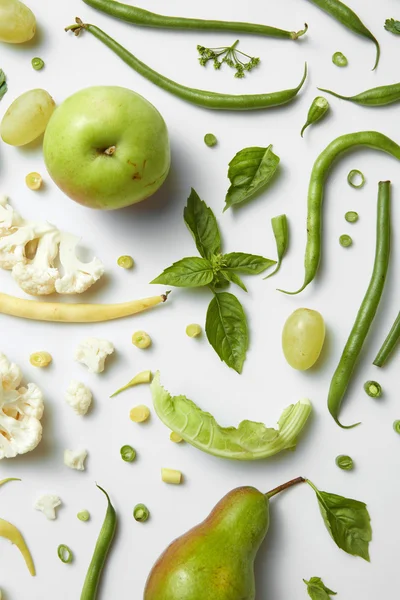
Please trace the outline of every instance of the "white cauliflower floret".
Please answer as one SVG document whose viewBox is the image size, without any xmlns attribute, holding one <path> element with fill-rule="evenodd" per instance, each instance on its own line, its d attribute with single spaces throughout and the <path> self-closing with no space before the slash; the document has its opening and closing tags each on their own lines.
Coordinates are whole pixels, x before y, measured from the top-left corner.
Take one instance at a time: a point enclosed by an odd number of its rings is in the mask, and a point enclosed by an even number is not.
<svg viewBox="0 0 400 600">
<path fill-rule="evenodd" d="M 42 426 L 40 422 L 44 408 L 42 391 L 34 384 L 30 382 L 27 387 L 16 389 L 20 383 L 21 377 L 20 370 L 3 355 L 0 355 L 0 459 L 14 457 L 19 454 L 24 454 L 36 448 L 42 437 Z"/>
<path fill-rule="evenodd" d="M 2 384 L 3 389 L 7 391 L 10 390 L 14 390 L 20 385 L 22 378 L 22 374 L 21 370 L 15 363 L 11 363 L 8 359 L 4 354 L 0 354 L 0 384 Z"/>
<path fill-rule="evenodd" d="M 0 237 L 0 268 L 11 270 L 18 263 L 27 263 L 26 252 L 26 247 L 28 243 L 38 239 L 47 233 L 56 229 L 50 223 L 31 223 L 27 222 L 18 227 L 13 227 L 10 233 Z"/>
<path fill-rule="evenodd" d="M 62 233 L 60 244 L 60 261 L 64 271 L 64 275 L 57 281 L 55 285 L 57 292 L 64 294 L 70 294 L 81 293 L 85 291 L 104 275 L 104 266 L 100 260 L 95 257 L 90 263 L 83 263 L 76 257 L 76 248 L 80 239 L 70 234 Z"/>
<path fill-rule="evenodd" d="M 42 511 L 46 517 L 50 520 L 56 520 L 56 513 L 55 508 L 59 507 L 62 503 L 60 498 L 55 495 L 46 494 L 39 497 L 36 502 L 34 506 L 36 509 Z"/>
<path fill-rule="evenodd" d="M 64 452 L 64 464 L 68 467 L 75 470 L 84 471 L 85 467 L 84 463 L 87 457 L 88 453 L 86 450 L 78 450 L 74 451 L 67 449 Z"/>
<path fill-rule="evenodd" d="M 19 214 L 15 212 L 13 208 L 8 204 L 8 199 L 4 196 L 0 196 L 0 236 L 8 234 L 13 227 L 19 226 L 22 224 L 22 220 Z"/>
<path fill-rule="evenodd" d="M 12 274 L 15 280 L 24 292 L 33 295 L 48 295 L 55 292 L 56 283 L 60 276 L 58 269 L 54 267 L 54 262 L 58 254 L 59 234 L 58 230 L 54 230 L 41 237 L 38 244 L 35 256 L 32 261 L 23 263 L 23 262 L 18 263 L 13 267 Z"/>
<path fill-rule="evenodd" d="M 114 347 L 112 343 L 106 340 L 95 338 L 87 338 L 78 345 L 74 355 L 74 359 L 88 367 L 89 372 L 96 373 L 100 373 L 104 371 L 106 358 L 114 352 Z"/>
<path fill-rule="evenodd" d="M 65 399 L 68 404 L 72 407 L 76 414 L 81 415 L 86 415 L 92 402 L 92 394 L 89 388 L 82 383 L 75 380 L 71 380 L 71 381 L 65 395 Z"/>
</svg>

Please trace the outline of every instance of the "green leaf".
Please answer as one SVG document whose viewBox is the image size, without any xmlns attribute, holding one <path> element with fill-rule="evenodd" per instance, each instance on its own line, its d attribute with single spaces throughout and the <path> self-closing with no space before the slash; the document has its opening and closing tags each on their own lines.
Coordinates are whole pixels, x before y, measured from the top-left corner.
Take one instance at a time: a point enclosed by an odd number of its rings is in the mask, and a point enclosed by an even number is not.
<svg viewBox="0 0 400 600">
<path fill-rule="evenodd" d="M 279 157 L 272 152 L 272 144 L 266 148 L 256 147 L 251 147 L 243 149 L 236 154 L 229 164 L 228 175 L 231 185 L 227 192 L 225 200 L 226 204 L 224 211 L 233 205 L 239 204 L 249 199 L 262 189 L 272 178 L 276 171 L 280 161 Z"/>
<path fill-rule="evenodd" d="M 319 577 L 312 577 L 309 581 L 302 579 L 307 586 L 307 590 L 308 594 L 312 600 L 330 600 L 330 596 L 337 595 L 337 593 L 327 588 Z"/>
<path fill-rule="evenodd" d="M 208 308 L 206 320 L 206 331 L 207 337 L 210 343 L 219 356 L 228 366 L 241 373 L 249 342 L 247 320 L 242 306 L 235 296 L 226 292 L 215 294 Z"/>
<path fill-rule="evenodd" d="M 372 531 L 370 523 L 370 517 L 365 503 L 355 500 L 346 498 L 338 495 L 320 491 L 308 480 L 305 481 L 315 490 L 318 501 L 320 510 L 326 527 L 332 538 L 339 548 L 352 555 L 359 556 L 367 561 L 370 561 L 369 552 L 369 543 L 372 538 Z"/>
<path fill-rule="evenodd" d="M 286 409 L 280 419 L 277 429 L 267 427 L 262 423 L 246 420 L 240 423 L 238 427 L 221 427 L 210 413 L 203 411 L 193 402 L 184 396 L 172 396 L 160 385 L 160 376 L 157 372 L 151 385 L 151 389 L 154 407 L 158 416 L 167 427 L 181 436 L 184 440 L 198 449 L 218 457 L 239 460 L 251 460 L 264 459 L 283 451 L 295 447 L 297 439 L 303 429 L 312 410 L 311 403 L 307 400 L 302 400 Z"/>
<path fill-rule="evenodd" d="M 214 274 L 210 262 L 204 258 L 194 257 L 187 257 L 175 263 L 163 271 L 164 272 L 151 282 L 153 284 L 163 284 L 178 287 L 200 287 L 208 285 L 213 280 Z"/>
<path fill-rule="evenodd" d="M 238 275 L 233 271 L 228 271 L 222 270 L 220 274 L 228 280 L 228 281 L 233 283 L 239 286 L 242 290 L 246 292 L 248 291 L 244 283 Z"/>
<path fill-rule="evenodd" d="M 271 223 L 276 243 L 278 258 L 278 263 L 276 269 L 266 277 L 263 279 L 267 279 L 272 276 L 276 274 L 279 270 L 281 266 L 282 261 L 286 253 L 288 245 L 289 239 L 289 233 L 287 219 L 286 215 L 283 214 L 278 216 L 271 219 Z"/>
<path fill-rule="evenodd" d="M 4 71 L 0 69 L 0 100 L 1 100 L 3 96 L 4 96 L 8 89 L 8 87 L 6 81 L 6 77 Z"/>
<path fill-rule="evenodd" d="M 223 255 L 223 271 L 235 271 L 246 274 L 251 274 L 256 275 L 276 264 L 276 261 L 257 255 L 238 252 L 236 252 Z"/>
<path fill-rule="evenodd" d="M 186 224 L 194 239 L 197 248 L 201 256 L 208 259 L 214 254 L 220 253 L 221 241 L 217 222 L 213 211 L 199 197 L 195 190 L 192 187 L 184 212 L 184 219 Z"/>
<path fill-rule="evenodd" d="M 387 19 L 385 22 L 384 28 L 388 31 L 397 35 L 400 35 L 400 21 L 393 19 Z"/>
</svg>

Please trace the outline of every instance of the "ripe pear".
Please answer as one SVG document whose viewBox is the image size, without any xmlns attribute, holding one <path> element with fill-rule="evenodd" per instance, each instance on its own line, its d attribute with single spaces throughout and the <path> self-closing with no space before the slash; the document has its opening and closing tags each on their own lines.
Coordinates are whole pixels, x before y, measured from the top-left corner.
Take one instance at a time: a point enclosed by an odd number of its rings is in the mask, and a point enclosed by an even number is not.
<svg viewBox="0 0 400 600">
<path fill-rule="evenodd" d="M 258 550 L 268 530 L 269 522 L 269 497 L 252 487 L 239 487 L 227 494 L 215 507 L 207 518 L 201 523 L 174 541 L 164 552 L 156 562 L 147 580 L 143 600 L 255 600 L 254 561 Z"/>
</svg>

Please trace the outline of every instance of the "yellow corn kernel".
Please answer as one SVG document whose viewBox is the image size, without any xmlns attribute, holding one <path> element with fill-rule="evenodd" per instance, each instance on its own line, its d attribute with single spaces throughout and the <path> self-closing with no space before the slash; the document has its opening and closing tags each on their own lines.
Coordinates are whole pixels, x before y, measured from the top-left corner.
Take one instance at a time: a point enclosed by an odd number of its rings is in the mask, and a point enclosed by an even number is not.
<svg viewBox="0 0 400 600">
<path fill-rule="evenodd" d="M 200 325 L 196 324 L 191 324 L 186 327 L 186 332 L 187 336 L 192 337 L 190 338 L 197 337 L 202 333 L 202 329 Z"/>
<path fill-rule="evenodd" d="M 183 439 L 180 435 L 175 432 L 171 432 L 170 436 L 170 440 L 175 443 L 180 443 L 184 440 Z"/>
</svg>

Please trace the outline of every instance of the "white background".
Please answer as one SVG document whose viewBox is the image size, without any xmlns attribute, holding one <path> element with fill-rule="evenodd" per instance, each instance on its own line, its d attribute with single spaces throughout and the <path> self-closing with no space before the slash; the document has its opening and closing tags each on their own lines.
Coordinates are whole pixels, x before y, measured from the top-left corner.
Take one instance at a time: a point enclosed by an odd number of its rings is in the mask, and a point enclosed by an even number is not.
<svg viewBox="0 0 400 600">
<path fill-rule="evenodd" d="M 112 213 L 88 210 L 72 202 L 54 186 L 44 168 L 41 147 L 16 148 L 0 145 L 0 190 L 25 217 L 51 221 L 83 238 L 83 246 L 104 260 L 108 274 L 85 298 L 92 301 L 115 302 L 148 296 L 165 290 L 147 283 L 175 260 L 198 253 L 181 217 L 191 185 L 213 209 L 218 217 L 226 251 L 244 251 L 276 257 L 270 218 L 287 212 L 291 235 L 290 251 L 277 278 L 246 278 L 249 294 L 235 289 L 248 315 L 252 341 L 241 377 L 221 363 L 205 338 L 193 341 L 184 334 L 187 323 L 204 321 L 210 294 L 205 290 L 174 290 L 167 304 L 129 320 L 87 326 L 42 324 L 0 316 L 0 349 L 23 368 L 27 380 L 36 382 L 45 392 L 44 439 L 35 452 L 0 464 L 0 477 L 17 476 L 24 480 L 1 489 L 1 516 L 16 524 L 25 536 L 37 566 L 37 578 L 31 578 L 17 549 L 0 540 L 0 585 L 8 600 L 69 600 L 78 598 L 105 511 L 105 500 L 93 483 L 97 481 L 108 490 L 119 516 L 118 531 L 98 598 L 140 599 L 150 567 L 168 543 L 204 518 L 225 492 L 245 483 L 266 491 L 295 476 L 306 475 L 322 489 L 366 501 L 372 518 L 371 564 L 338 550 L 325 530 L 312 491 L 305 485 L 272 500 L 270 530 L 256 562 L 257 599 L 298 600 L 307 597 L 302 578 L 319 576 L 344 599 L 393 597 L 398 587 L 399 493 L 399 439 L 392 429 L 392 421 L 400 416 L 398 401 L 398 354 L 383 371 L 372 366 L 372 360 L 398 310 L 399 236 L 398 163 L 380 152 L 363 149 L 341 159 L 329 176 L 324 207 L 323 259 L 316 281 L 299 297 L 287 297 L 275 291 L 276 287 L 297 289 L 303 280 L 307 186 L 313 162 L 326 145 L 340 134 L 369 129 L 381 131 L 400 143 L 399 106 L 370 109 L 331 99 L 331 115 L 300 138 L 299 132 L 318 85 L 349 94 L 399 80 L 400 39 L 382 29 L 386 17 L 400 17 L 400 4 L 394 0 L 350 2 L 382 43 L 382 56 L 378 71 L 371 71 L 376 56 L 373 44 L 349 32 L 306 0 L 237 3 L 226 0 L 190 3 L 179 0 L 150 0 L 145 8 L 171 14 L 262 22 L 293 30 L 309 23 L 309 34 L 298 42 L 240 35 L 242 50 L 262 59 L 260 67 L 243 80 L 234 79 L 232 70 L 197 67 L 196 45 L 217 46 L 235 41 L 235 34 L 142 30 L 97 13 L 78 0 L 29 0 L 40 26 L 36 42 L 22 46 L 0 45 L 0 65 L 8 75 L 9 91 L 0 104 L 0 118 L 13 99 L 30 88 L 45 87 L 59 104 L 71 94 L 89 85 L 121 85 L 141 93 L 161 111 L 170 131 L 173 164 L 167 182 L 153 198 L 138 206 Z M 306 395 L 312 400 L 315 412 L 294 453 L 285 453 L 267 461 L 238 463 L 211 457 L 187 445 L 172 445 L 168 431 L 155 416 L 143 427 L 129 421 L 129 408 L 140 403 L 152 403 L 147 385 L 110 400 L 108 395 L 142 369 L 161 370 L 161 381 L 173 394 L 185 394 L 227 426 L 247 417 L 273 426 L 284 407 Z M 329 383 L 369 280 L 374 255 L 377 184 L 380 179 L 393 180 L 393 254 L 384 297 L 346 399 L 342 422 L 362 421 L 363 425 L 352 431 L 340 430 L 325 408 Z M 297 100 L 288 106 L 258 112 L 237 114 L 207 111 L 184 103 L 138 76 L 89 33 L 78 39 L 62 31 L 77 15 L 100 26 L 152 67 L 187 85 L 233 93 L 268 92 L 296 86 L 307 60 L 311 74 Z M 227 163 L 242 147 L 272 143 L 281 160 L 279 174 L 268 191 L 244 207 L 222 214 L 227 185 Z M 294 309 L 303 306 L 320 310 L 327 323 L 327 340 L 318 366 L 305 373 L 293 371 L 282 356 L 280 339 L 283 323 Z M 78 342 L 89 335 L 110 339 L 118 350 L 102 375 L 92 375 L 72 359 Z M 62 398 L 71 378 L 83 381 L 94 391 L 94 407 L 89 416 L 79 419 Z M 64 503 L 55 522 L 50 522 L 32 506 L 41 492 L 57 493 Z M 73 472 L 62 465 L 64 448 L 89 450 L 86 473 Z M 30 352 L 45 349 L 54 356 L 53 366 L 39 372 L 29 365 Z M 186 481 L 180 488 L 161 483 L 160 467 L 180 468 Z M 131 345 L 131 334 L 139 328 L 148 331 L 155 342 L 149 351 L 140 351 Z M 46 187 L 39 193 L 30 192 L 23 183 L 26 173 L 36 170 L 43 174 Z M 362 383 L 376 377 L 384 388 L 384 397 L 377 402 L 364 395 Z M 368 181 L 362 190 L 350 189 L 345 178 L 351 168 L 362 169 Z M 134 522 L 131 509 L 138 501 L 148 504 L 152 517 L 145 525 Z M 341 453 L 351 454 L 357 466 L 351 474 L 337 469 L 334 458 Z M 59 543 L 69 544 L 77 557 L 72 565 L 61 564 L 56 553 Z M 129 442 L 139 453 L 136 462 L 127 465 L 120 459 L 119 448 Z M 8 272 L 1 272 L 1 291 L 22 295 Z M 128 273 L 115 266 L 120 254 L 132 254 L 137 265 Z M 330 62 L 333 53 L 340 50 L 349 58 L 349 67 L 340 70 Z M 215 132 L 220 144 L 211 150 L 202 141 L 205 132 Z M 343 213 L 355 209 L 361 217 L 357 225 L 346 224 Z M 341 233 L 351 234 L 354 247 L 344 250 L 337 241 Z M 29 62 L 37 55 L 46 61 L 45 70 L 35 73 Z M 89 509 L 93 519 L 84 525 L 75 516 L 83 508 Z"/>
</svg>

